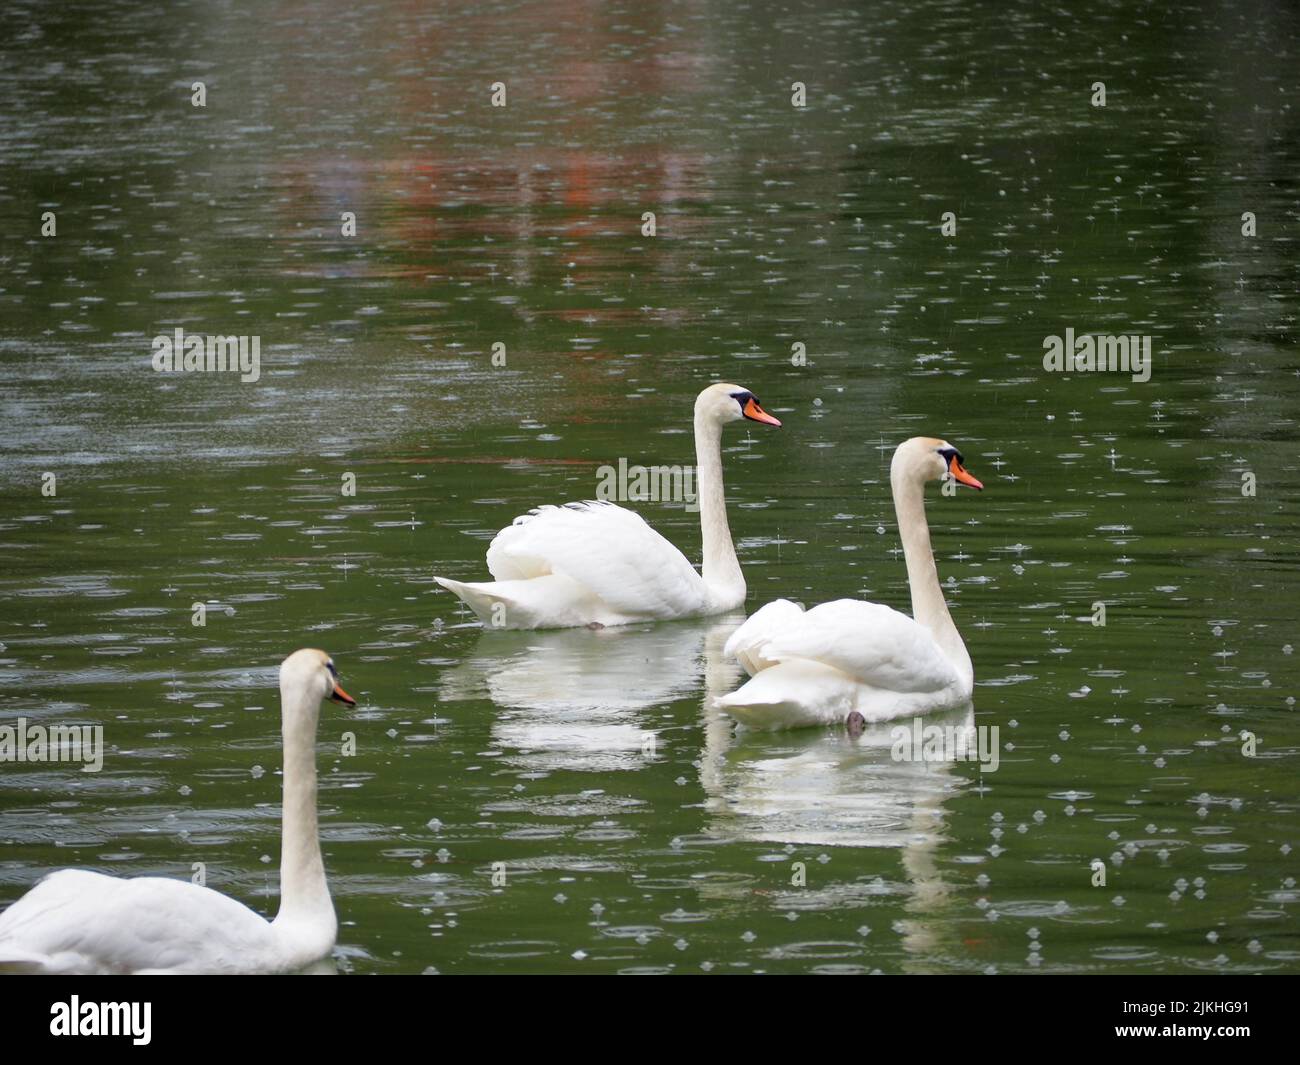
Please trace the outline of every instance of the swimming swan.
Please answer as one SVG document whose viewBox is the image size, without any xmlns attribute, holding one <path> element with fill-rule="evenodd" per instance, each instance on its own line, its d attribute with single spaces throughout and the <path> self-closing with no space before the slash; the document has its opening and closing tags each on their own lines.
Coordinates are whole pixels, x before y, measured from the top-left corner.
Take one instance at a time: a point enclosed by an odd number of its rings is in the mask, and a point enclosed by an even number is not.
<svg viewBox="0 0 1300 1065">
<path fill-rule="evenodd" d="M 698 574 L 683 554 L 634 512 L 608 502 L 588 502 L 542 507 L 518 518 L 496 536 L 487 550 L 487 563 L 493 582 L 465 583 L 438 576 L 434 580 L 461 598 L 484 623 L 494 628 L 527 629 L 604 626 L 723 613 L 743 604 L 746 588 L 728 527 L 722 478 L 721 437 L 723 425 L 743 418 L 776 426 L 782 423 L 764 411 L 753 393 L 741 387 L 720 382 L 701 391 L 694 405 L 694 426 L 703 553 L 702 571 Z"/>
<path fill-rule="evenodd" d="M 285 659 L 280 668 L 284 770 L 280 910 L 270 922 L 241 903 L 211 889 L 186 881 L 155 877 L 123 879 L 71 868 L 49 874 L 0 916 L 0 971 L 58 974 L 205 973 L 278 973 L 299 970 L 331 953 L 338 927 L 326 880 L 319 843 L 317 815 L 316 738 L 320 701 L 326 697 L 353 707 L 356 703 L 338 684 L 334 663 L 324 651 L 302 648 Z"/>
<path fill-rule="evenodd" d="M 969 654 L 949 614 L 937 574 L 924 507 L 924 484 L 949 476 L 957 483 L 980 489 L 984 486 L 964 469 L 962 454 L 945 441 L 917 436 L 898 446 L 892 459 L 890 479 L 909 580 L 914 619 L 881 604 L 844 599 L 826 603 L 807 611 L 789 600 L 776 600 L 756 612 L 729 639 L 723 653 L 737 658 L 751 678 L 742 688 L 719 699 L 718 705 L 741 723 L 755 729 L 777 729 L 836 723 L 858 728 L 865 724 L 959 707 L 969 702 L 973 688 L 973 670 Z"/>
</svg>

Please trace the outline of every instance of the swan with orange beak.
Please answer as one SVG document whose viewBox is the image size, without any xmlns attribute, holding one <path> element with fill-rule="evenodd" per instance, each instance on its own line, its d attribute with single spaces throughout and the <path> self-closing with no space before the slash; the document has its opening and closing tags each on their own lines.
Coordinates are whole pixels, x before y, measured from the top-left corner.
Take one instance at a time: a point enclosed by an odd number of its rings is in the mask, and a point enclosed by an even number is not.
<svg viewBox="0 0 1300 1065">
<path fill-rule="evenodd" d="M 283 770 L 279 913 L 271 920 L 231 897 L 191 881 L 149 876 L 123 879 L 84 869 L 62 869 L 47 876 L 0 914 L 0 972 L 59 974 L 265 974 L 297 972 L 328 957 L 336 944 L 337 922 L 326 878 L 318 828 L 316 746 L 320 708 L 326 698 L 352 708 L 356 702 L 341 686 L 333 659 L 323 650 L 304 647 L 285 658 L 279 668 Z"/>
<path fill-rule="evenodd" d="M 973 667 L 966 648 L 952 620 L 938 579 L 924 507 L 925 484 L 947 478 L 980 491 L 985 486 L 966 470 L 962 454 L 945 440 L 917 436 L 898 446 L 892 459 L 890 481 L 909 579 L 913 617 L 881 604 L 845 599 L 824 603 L 808 611 L 788 600 L 773 601 L 751 616 L 729 639 L 724 653 L 737 659 L 752 678 L 738 690 L 717 700 L 720 707 L 741 723 L 759 730 L 840 723 L 854 732 L 871 723 L 969 706 L 973 688 Z"/>
<path fill-rule="evenodd" d="M 488 627 L 514 629 L 597 627 L 716 614 L 735 609 L 745 601 L 746 588 L 728 525 L 722 476 L 721 443 L 723 426 L 743 420 L 778 427 L 782 422 L 764 410 L 750 389 L 719 382 L 700 391 L 694 406 L 696 470 L 703 557 L 699 573 L 680 551 L 632 511 L 604 500 L 541 507 L 519 518 L 496 535 L 486 554 L 492 582 L 463 582 L 437 576 L 434 580 L 461 598 Z"/>
</svg>

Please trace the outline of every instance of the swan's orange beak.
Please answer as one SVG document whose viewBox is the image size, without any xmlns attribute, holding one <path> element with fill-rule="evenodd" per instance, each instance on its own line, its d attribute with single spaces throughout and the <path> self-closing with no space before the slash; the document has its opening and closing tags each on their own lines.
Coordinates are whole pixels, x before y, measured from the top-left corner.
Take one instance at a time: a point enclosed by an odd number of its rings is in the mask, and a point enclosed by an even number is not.
<svg viewBox="0 0 1300 1065">
<path fill-rule="evenodd" d="M 356 701 L 342 689 L 336 681 L 329 697 L 331 701 L 339 702 L 349 707 L 356 707 Z"/>
<path fill-rule="evenodd" d="M 779 427 L 781 423 L 778 419 L 764 411 L 754 398 L 750 396 L 743 409 L 744 416 L 749 419 Z"/>
<path fill-rule="evenodd" d="M 949 472 L 955 481 L 981 491 L 984 486 L 963 467 L 957 456 L 953 455 L 950 459 Z"/>
</svg>

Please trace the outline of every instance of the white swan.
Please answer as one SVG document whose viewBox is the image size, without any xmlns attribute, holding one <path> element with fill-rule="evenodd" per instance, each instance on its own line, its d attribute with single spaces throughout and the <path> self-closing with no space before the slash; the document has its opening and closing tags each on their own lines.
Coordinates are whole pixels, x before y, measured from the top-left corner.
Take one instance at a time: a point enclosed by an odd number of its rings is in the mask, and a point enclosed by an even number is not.
<svg viewBox="0 0 1300 1065">
<path fill-rule="evenodd" d="M 944 440 L 918 437 L 904 442 L 894 451 L 890 479 L 908 573 L 914 619 L 881 604 L 846 599 L 825 603 L 807 611 L 787 600 L 776 600 L 755 613 L 728 640 L 724 653 L 736 657 L 752 678 L 742 687 L 718 700 L 718 705 L 744 725 L 762 730 L 836 723 L 854 726 L 959 707 L 969 702 L 973 688 L 973 670 L 969 654 L 949 614 L 935 566 L 924 508 L 924 484 L 950 475 L 955 482 L 982 490 L 983 485 L 965 470 L 961 454 Z"/>
<path fill-rule="evenodd" d="M 324 872 L 318 837 L 315 745 L 320 701 L 326 697 L 353 707 L 356 702 L 339 687 L 333 661 L 322 651 L 302 648 L 285 659 L 280 668 L 284 770 L 280 910 L 270 923 L 241 903 L 208 888 L 185 881 L 154 877 L 123 879 L 71 868 L 48 875 L 0 916 L 0 970 L 56 974 L 173 973 L 272 973 L 296 971 L 327 956 L 334 946 L 337 924 Z"/>
<path fill-rule="evenodd" d="M 724 424 L 744 418 L 776 426 L 782 423 L 764 411 L 750 390 L 719 382 L 701 391 L 693 408 L 703 557 L 702 572 L 697 573 L 683 554 L 634 512 L 604 501 L 542 507 L 516 519 L 496 536 L 487 550 L 487 565 L 494 582 L 466 583 L 436 576 L 435 580 L 463 600 L 487 626 L 508 629 L 560 628 L 591 625 L 607 626 L 722 613 L 742 605 L 746 588 L 727 523 L 721 464 L 721 434 Z"/>
</svg>

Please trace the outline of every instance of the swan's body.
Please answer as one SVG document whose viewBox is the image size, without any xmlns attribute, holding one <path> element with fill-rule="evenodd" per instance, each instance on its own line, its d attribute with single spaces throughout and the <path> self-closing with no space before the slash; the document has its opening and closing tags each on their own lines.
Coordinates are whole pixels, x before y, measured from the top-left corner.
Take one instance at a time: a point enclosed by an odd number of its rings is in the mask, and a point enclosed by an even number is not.
<svg viewBox="0 0 1300 1065">
<path fill-rule="evenodd" d="M 495 582 L 464 583 L 438 577 L 438 582 L 462 598 L 489 627 L 517 629 L 560 628 L 596 624 L 607 626 L 708 614 L 734 608 L 744 597 L 744 586 L 711 589 L 682 553 L 634 512 L 604 501 L 541 507 L 521 517 L 495 537 L 487 552 L 488 568 Z"/>
<path fill-rule="evenodd" d="M 974 668 L 948 611 L 935 567 L 924 510 L 924 484 L 948 473 L 961 483 L 983 488 L 961 465 L 961 456 L 944 441 L 916 437 L 897 448 L 891 468 L 891 483 L 907 565 L 914 618 L 879 604 L 850 600 L 836 600 L 807 610 L 785 599 L 772 602 L 750 617 L 729 639 L 724 653 L 737 659 L 752 677 L 742 688 L 721 698 L 717 704 L 742 723 L 760 730 L 847 723 L 857 714 L 865 724 L 958 708 L 971 701 Z"/>
<path fill-rule="evenodd" d="M 0 915 L 0 970 L 56 974 L 175 973 L 273 973 L 299 970 L 331 953 L 338 925 L 324 875 L 317 828 L 315 742 L 320 700 L 326 697 L 355 705 L 336 683 L 333 664 L 322 651 L 303 649 L 286 658 L 280 670 L 284 751 L 284 793 L 280 911 L 270 922 L 236 900 L 191 882 L 154 877 L 122 879 L 84 870 L 65 869 L 49 875 Z"/>
<path fill-rule="evenodd" d="M 561 628 L 591 625 L 607 626 L 716 614 L 735 609 L 744 601 L 746 589 L 727 523 L 721 461 L 722 425 L 743 418 L 779 425 L 745 388 L 719 383 L 702 391 L 695 404 L 694 423 L 703 554 L 702 570 L 698 573 L 683 554 L 634 512 L 605 501 L 541 507 L 521 517 L 494 538 L 486 555 L 492 582 L 461 582 L 438 576 L 435 580 L 463 600 L 488 627 L 509 629 Z"/>
<path fill-rule="evenodd" d="M 279 972 L 302 968 L 331 951 L 334 933 L 323 929 L 278 927 L 237 901 L 208 888 L 185 881 L 156 877 L 122 879 L 80 869 L 64 869 L 49 875 L 0 917 L 0 967 L 52 974 L 82 974 Z"/>
</svg>

